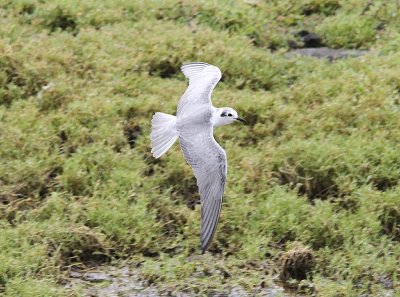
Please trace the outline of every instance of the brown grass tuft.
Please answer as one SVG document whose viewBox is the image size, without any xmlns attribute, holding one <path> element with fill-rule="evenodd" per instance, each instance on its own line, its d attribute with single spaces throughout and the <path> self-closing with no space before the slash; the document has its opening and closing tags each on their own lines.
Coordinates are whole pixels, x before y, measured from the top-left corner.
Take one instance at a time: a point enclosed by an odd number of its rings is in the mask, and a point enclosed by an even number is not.
<svg viewBox="0 0 400 297">
<path fill-rule="evenodd" d="M 283 282 L 287 282 L 290 279 L 303 280 L 312 274 L 312 272 L 315 267 L 315 258 L 312 252 L 309 248 L 299 245 L 282 254 L 279 258 L 278 262 L 280 273 L 280 278 Z"/>
</svg>

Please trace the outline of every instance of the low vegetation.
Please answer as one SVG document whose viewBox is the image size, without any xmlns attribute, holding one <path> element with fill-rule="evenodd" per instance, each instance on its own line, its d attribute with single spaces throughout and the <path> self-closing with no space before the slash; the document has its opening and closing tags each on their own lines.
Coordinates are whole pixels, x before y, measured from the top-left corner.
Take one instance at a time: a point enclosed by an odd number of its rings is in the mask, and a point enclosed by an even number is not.
<svg viewBox="0 0 400 297">
<path fill-rule="evenodd" d="M 67 289 L 64 285 L 71 267 L 87 267 L 124 260 L 138 265 L 145 280 L 160 287 L 205 294 L 239 285 L 250 291 L 276 281 L 307 294 L 323 296 L 378 296 L 387 290 L 398 291 L 400 250 L 400 123 L 399 119 L 400 81 L 400 9 L 397 1 L 326 0 L 276 1 L 228 1 L 222 4 L 212 1 L 132 1 L 0 0 L 0 294 L 6 296 L 81 296 L 81 292 Z M 200 214 L 195 180 L 177 144 L 160 161 L 151 158 L 149 137 L 151 116 L 156 110 L 174 114 L 178 100 L 186 87 L 185 79 L 178 69 L 186 61 L 203 61 L 220 66 L 224 78 L 213 93 L 215 106 L 232 106 L 250 123 L 246 126 L 233 125 L 215 131 L 216 138 L 226 150 L 229 162 L 229 174 L 221 219 L 209 254 L 199 258 Z M 365 56 L 332 62 L 305 57 L 288 58 L 284 56 L 303 29 L 321 35 L 322 43 L 330 47 L 369 50 Z"/>
</svg>

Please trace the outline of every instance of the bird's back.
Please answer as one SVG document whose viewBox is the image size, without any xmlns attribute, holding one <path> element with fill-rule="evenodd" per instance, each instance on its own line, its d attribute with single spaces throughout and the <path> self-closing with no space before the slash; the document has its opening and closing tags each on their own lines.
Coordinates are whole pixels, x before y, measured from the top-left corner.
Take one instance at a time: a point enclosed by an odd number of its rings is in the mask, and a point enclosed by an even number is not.
<svg viewBox="0 0 400 297">
<path fill-rule="evenodd" d="M 211 120 L 213 111 L 212 107 L 206 104 L 194 104 L 196 105 L 191 105 L 183 112 L 177 115 L 176 128 L 179 134 L 183 133 L 189 136 L 192 134 L 197 134 L 201 130 L 209 130 L 212 126 Z"/>
</svg>

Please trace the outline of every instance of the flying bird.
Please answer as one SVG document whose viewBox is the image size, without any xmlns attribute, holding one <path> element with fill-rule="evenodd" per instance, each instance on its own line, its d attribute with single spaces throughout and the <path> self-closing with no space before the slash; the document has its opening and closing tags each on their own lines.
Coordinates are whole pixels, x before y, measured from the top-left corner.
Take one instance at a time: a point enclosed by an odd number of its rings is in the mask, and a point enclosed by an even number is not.
<svg viewBox="0 0 400 297">
<path fill-rule="evenodd" d="M 214 140 L 213 129 L 217 127 L 230 124 L 237 121 L 245 122 L 234 109 L 227 107 L 217 108 L 212 105 L 211 98 L 211 93 L 221 78 L 221 72 L 218 67 L 202 62 L 195 62 L 182 65 L 181 70 L 189 80 L 189 84 L 179 103 L 176 116 L 158 112 L 153 115 L 152 121 L 151 144 L 151 152 L 155 158 L 160 158 L 178 139 L 185 159 L 192 168 L 197 181 L 201 204 L 201 247 L 203 254 L 211 243 L 219 219 L 227 173 L 227 160 L 225 150 Z"/>
</svg>

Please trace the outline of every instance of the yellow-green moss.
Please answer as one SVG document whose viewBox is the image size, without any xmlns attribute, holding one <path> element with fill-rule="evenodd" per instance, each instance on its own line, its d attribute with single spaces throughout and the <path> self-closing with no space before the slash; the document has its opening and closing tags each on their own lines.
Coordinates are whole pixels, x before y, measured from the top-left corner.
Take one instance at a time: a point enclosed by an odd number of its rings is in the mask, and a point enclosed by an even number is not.
<svg viewBox="0 0 400 297">
<path fill-rule="evenodd" d="M 220 4 L 214 1 L 65 1 L 3 0 L 0 5 L 0 293 L 9 296 L 62 296 L 75 293 L 62 289 L 61 280 L 66 268 L 72 265 L 93 265 L 121 258 L 141 262 L 143 276 L 156 284 L 184 289 L 189 283 L 194 292 L 204 293 L 238 284 L 250 291 L 262 282 L 271 282 L 279 273 L 275 259 L 295 241 L 310 248 L 315 260 L 312 273 L 315 291 L 322 296 L 378 294 L 385 288 L 381 278 L 389 279 L 394 287 L 398 286 L 399 236 L 400 152 L 399 91 L 399 15 L 395 1 L 311 1 L 231 1 Z M 151 114 L 156 111 L 174 113 L 179 98 L 187 86 L 179 66 L 186 61 L 204 61 L 220 66 L 224 78 L 214 92 L 213 102 L 217 106 L 232 106 L 250 122 L 247 126 L 231 126 L 215 130 L 216 138 L 227 151 L 229 166 L 226 193 L 219 226 L 208 256 L 197 259 L 200 217 L 197 192 L 191 171 L 176 144 L 160 161 L 151 158 L 149 135 Z M 287 59 L 284 55 L 295 33 L 304 29 L 317 32 L 328 46 L 369 49 L 365 56 L 332 62 L 307 58 Z"/>
</svg>

